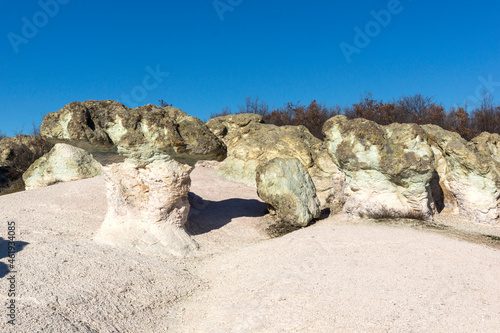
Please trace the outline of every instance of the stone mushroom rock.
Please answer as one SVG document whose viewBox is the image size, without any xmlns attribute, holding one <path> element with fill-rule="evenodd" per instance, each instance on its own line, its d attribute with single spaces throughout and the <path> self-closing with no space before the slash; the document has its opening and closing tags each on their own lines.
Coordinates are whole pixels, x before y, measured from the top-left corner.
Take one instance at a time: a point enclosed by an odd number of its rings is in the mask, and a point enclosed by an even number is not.
<svg viewBox="0 0 500 333">
<path fill-rule="evenodd" d="M 102 174 L 101 165 L 93 158 L 91 154 L 84 150 L 67 144 L 56 144 L 51 150 L 33 163 L 23 175 L 23 179 L 27 190 L 48 186 L 56 183 L 72 181 L 82 179 L 91 178 Z"/>
<path fill-rule="evenodd" d="M 499 140 L 500 136 L 484 133 L 469 142 L 462 138 L 456 133 L 444 130 L 436 125 L 422 125 L 427 134 L 428 140 L 435 154 L 435 167 L 439 177 L 439 182 L 443 191 L 445 208 L 450 207 L 451 212 L 456 212 L 473 221 L 486 224 L 497 225 L 499 221 L 500 207 L 500 173 Z"/>
<path fill-rule="evenodd" d="M 101 242 L 115 244 L 133 244 L 140 250 L 145 251 L 164 252 L 179 256 L 189 255 L 198 246 L 184 230 L 184 226 L 187 221 L 189 210 L 188 194 L 191 182 L 189 177 L 192 167 L 186 164 L 179 163 L 174 160 L 156 160 L 147 164 L 142 164 L 135 160 L 128 159 L 123 163 L 117 163 L 109 165 L 104 168 L 108 198 L 108 210 L 104 221 L 94 239 Z"/>
<path fill-rule="evenodd" d="M 190 255 L 197 245 L 185 231 L 184 227 L 189 209 L 189 204 L 187 198 L 190 182 L 189 174 L 197 160 L 223 160 L 226 155 L 226 146 L 200 120 L 172 107 L 158 107 L 151 104 L 132 109 L 114 101 L 90 101 L 74 102 L 65 106 L 59 111 L 49 114 L 45 117 L 41 127 L 41 133 L 49 141 L 55 143 L 66 143 L 87 150 L 102 164 L 107 187 L 108 211 L 104 221 L 94 238 L 98 242 L 121 246 L 132 246 L 143 251 L 161 252 L 182 256 Z"/>
<path fill-rule="evenodd" d="M 319 217 L 321 212 L 319 200 L 316 195 L 316 189 L 312 180 L 309 174 L 305 169 L 302 163 L 297 158 L 274 158 L 268 161 L 264 161 L 257 167 L 256 174 L 257 191 L 260 198 L 265 201 L 271 214 L 276 217 L 281 224 L 286 224 L 295 227 L 302 227 L 307 226 L 310 221 Z"/>
<path fill-rule="evenodd" d="M 6 187 L 15 182 L 20 181 L 24 172 L 29 168 L 32 163 L 46 153 L 50 151 L 52 145 L 46 141 L 39 135 L 34 136 L 24 135 L 17 135 L 19 136 L 0 139 L 0 189 Z"/>
<path fill-rule="evenodd" d="M 207 124 L 210 129 L 224 141 L 228 148 L 228 158 L 219 166 L 218 173 L 226 178 L 252 186 L 256 186 L 256 170 L 259 164 L 277 157 L 288 158 L 297 158 L 304 166 L 311 176 L 317 190 L 317 195 L 323 208 L 328 207 L 334 208 L 339 205 L 344 183 L 344 173 L 339 170 L 328 153 L 326 144 L 312 135 L 304 126 L 278 126 L 262 123 L 262 117 L 255 114 L 239 114 L 213 118 Z"/>
<path fill-rule="evenodd" d="M 393 124 L 386 126 L 380 126 L 374 122 L 359 118 L 350 121 L 344 116 L 335 116 L 325 123 L 323 130 L 330 154 L 336 163 L 346 175 L 345 201 L 343 212 L 350 216 L 379 218 L 388 217 L 403 217 L 423 219 L 431 219 L 435 208 L 430 184 L 434 174 L 433 162 L 434 154 L 427 142 L 426 132 L 416 124 Z"/>
<path fill-rule="evenodd" d="M 223 160 L 226 155 L 226 147 L 199 119 L 188 115 L 179 109 L 172 107 L 160 107 L 150 104 L 133 109 L 129 108 L 118 102 L 112 101 L 96 101 L 90 100 L 83 102 L 74 102 L 65 106 L 59 111 L 46 115 L 42 123 L 41 132 L 45 139 L 53 143 L 66 143 L 86 150 L 92 153 L 96 159 L 105 163 L 112 161 L 123 161 L 123 157 L 144 161 L 150 161 L 168 156 L 180 162 L 192 165 L 199 160 Z"/>
</svg>

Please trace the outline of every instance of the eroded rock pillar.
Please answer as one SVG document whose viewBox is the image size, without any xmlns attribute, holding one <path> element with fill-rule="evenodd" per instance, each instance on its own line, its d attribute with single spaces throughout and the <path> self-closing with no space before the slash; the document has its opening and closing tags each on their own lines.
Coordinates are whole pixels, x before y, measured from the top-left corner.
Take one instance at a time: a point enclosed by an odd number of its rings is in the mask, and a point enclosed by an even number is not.
<svg viewBox="0 0 500 333">
<path fill-rule="evenodd" d="M 173 160 L 156 160 L 148 164 L 127 158 L 123 163 L 115 163 L 103 168 L 107 190 L 108 210 L 104 221 L 94 238 L 97 242 L 120 246 L 131 246 L 143 251 L 161 252 L 181 256 L 189 256 L 199 245 L 186 233 L 184 226 L 187 220 L 189 210 L 188 193 L 190 186 L 190 174 L 192 167 Z"/>
</svg>

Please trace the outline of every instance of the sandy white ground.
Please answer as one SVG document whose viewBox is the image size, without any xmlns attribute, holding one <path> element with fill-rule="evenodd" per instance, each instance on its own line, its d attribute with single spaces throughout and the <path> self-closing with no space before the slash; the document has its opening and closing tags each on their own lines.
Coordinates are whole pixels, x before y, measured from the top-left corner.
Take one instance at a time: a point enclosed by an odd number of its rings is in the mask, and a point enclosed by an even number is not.
<svg viewBox="0 0 500 333">
<path fill-rule="evenodd" d="M 18 239 L 22 248 L 17 255 L 17 327 L 8 326 L 5 305 L 1 311 L 0 332 L 498 332 L 500 325 L 500 249 L 491 246 L 458 239 L 455 234 L 414 227 L 358 220 L 347 220 L 335 215 L 312 226 L 275 239 L 269 239 L 266 233 L 265 205 L 256 196 L 255 189 L 219 178 L 211 169 L 197 168 L 192 173 L 193 210 L 188 228 L 201 247 L 195 257 L 184 259 L 141 254 L 133 250 L 98 245 L 90 240 L 103 219 L 106 210 L 105 189 L 100 177 L 0 197 L 0 237 L 7 238 L 7 221 L 16 221 Z M 481 227 L 450 219 L 444 222 L 462 230 L 500 236 L 499 228 Z M 3 305 L 7 301 L 8 275 L 0 278 L 0 297 Z M 6 263 L 5 242 L 1 240 L 2 250 L 1 262 Z M 1 266 L 0 277 L 7 273 Z"/>
</svg>

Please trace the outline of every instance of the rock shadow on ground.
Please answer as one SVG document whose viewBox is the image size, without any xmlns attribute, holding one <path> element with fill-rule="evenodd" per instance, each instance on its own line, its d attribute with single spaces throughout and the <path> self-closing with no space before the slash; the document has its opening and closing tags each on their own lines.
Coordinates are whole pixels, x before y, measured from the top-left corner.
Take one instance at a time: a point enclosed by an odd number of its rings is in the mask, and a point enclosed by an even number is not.
<svg viewBox="0 0 500 333">
<path fill-rule="evenodd" d="M 261 217 L 266 215 L 268 211 L 265 203 L 255 199 L 247 199 L 233 198 L 217 201 L 206 200 L 190 191 L 188 195 L 191 206 L 190 211 L 186 225 L 186 229 L 190 235 L 196 235 L 204 234 L 223 227 L 236 218 L 243 217 Z"/>
</svg>

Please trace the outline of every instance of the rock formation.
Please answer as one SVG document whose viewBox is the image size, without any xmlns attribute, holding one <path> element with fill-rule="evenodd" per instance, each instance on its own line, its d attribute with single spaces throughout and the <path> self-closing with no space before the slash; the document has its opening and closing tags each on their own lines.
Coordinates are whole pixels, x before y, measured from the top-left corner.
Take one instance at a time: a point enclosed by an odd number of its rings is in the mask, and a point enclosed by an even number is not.
<svg viewBox="0 0 500 333">
<path fill-rule="evenodd" d="M 49 151 L 53 146 L 47 142 L 39 135 L 34 136 L 22 135 L 4 138 L 0 140 L 0 189 L 4 188 L 15 182 L 21 181 L 22 176 L 32 163 Z"/>
<path fill-rule="evenodd" d="M 200 120 L 172 107 L 158 107 L 151 104 L 134 109 L 130 109 L 120 103 L 112 101 L 86 101 L 70 103 L 57 112 L 49 114 L 45 117 L 41 127 L 41 133 L 49 141 L 55 143 L 66 143 L 86 150 L 92 153 L 96 159 L 106 166 L 103 169 L 107 185 L 108 212 L 104 221 L 95 238 L 96 241 L 121 246 L 133 246 L 142 250 L 162 251 L 176 255 L 188 255 L 196 245 L 185 231 L 184 226 L 189 209 L 187 197 L 191 167 L 199 160 L 223 160 L 226 154 L 226 146 Z"/>
<path fill-rule="evenodd" d="M 386 126 L 380 126 L 374 122 L 359 118 L 350 121 L 344 116 L 336 116 L 325 123 L 323 130 L 330 154 L 337 164 L 346 174 L 345 204 L 343 209 L 346 214 L 351 216 L 372 217 L 415 217 L 423 219 L 432 219 L 434 204 L 430 184 L 433 177 L 433 168 L 434 154 L 427 142 L 426 132 L 416 124 L 393 124 Z"/>
<path fill-rule="evenodd" d="M 198 246 L 183 229 L 189 212 L 188 194 L 191 182 L 189 177 L 192 167 L 173 160 L 157 160 L 145 165 L 133 160 L 129 159 L 122 163 L 117 163 L 104 167 L 108 199 L 108 209 L 106 217 L 101 227 L 95 236 L 95 240 L 115 244 L 135 244 L 138 249 L 145 251 L 152 250 L 159 253 L 166 252 L 179 256 L 187 255 Z"/>
<path fill-rule="evenodd" d="M 135 109 L 131 109 L 118 102 L 112 101 L 91 101 L 70 103 L 57 112 L 46 115 L 41 126 L 41 133 L 49 141 L 53 143 L 66 143 L 86 150 L 92 153 L 97 160 L 106 163 L 117 161 L 123 161 L 124 157 L 131 158 L 142 161 L 151 161 L 168 156 L 182 163 L 193 164 L 198 160 L 221 160 L 225 157 L 226 149 L 223 143 L 214 136 L 201 120 L 190 116 L 177 108 L 169 107 L 160 107 L 149 104 Z"/>
<path fill-rule="evenodd" d="M 23 175 L 23 179 L 27 190 L 51 185 L 57 183 L 89 178 L 102 174 L 101 165 L 93 158 L 91 154 L 84 150 L 67 144 L 56 144 L 49 152 L 34 162 Z"/>
<path fill-rule="evenodd" d="M 340 201 L 342 196 L 344 180 L 344 175 L 333 162 L 327 150 L 326 144 L 312 135 L 304 126 L 278 126 L 261 123 L 263 119 L 257 114 L 238 114 L 214 118 L 208 121 L 207 126 L 226 143 L 228 150 L 228 157 L 221 165 L 218 171 L 221 175 L 229 179 L 247 184 L 251 186 L 256 186 L 255 178 L 258 165 L 277 157 L 286 158 L 297 158 L 304 166 L 311 176 L 317 190 L 317 195 L 320 200 L 322 207 L 331 207 L 341 205 Z"/>
<path fill-rule="evenodd" d="M 450 132 L 434 125 L 425 125 L 421 127 L 426 131 L 428 139 L 435 156 L 434 165 L 439 178 L 439 183 L 443 193 L 443 205 L 447 212 L 459 213 L 472 221 L 489 224 L 497 224 L 500 212 L 500 176 L 499 135 L 495 134 L 484 133 L 469 142 L 460 137 L 457 133 Z"/>
<path fill-rule="evenodd" d="M 316 189 L 310 176 L 300 161 L 294 158 L 275 158 L 271 160 L 263 162 L 257 167 L 256 174 L 257 192 L 260 198 L 265 201 L 271 214 L 275 216 L 281 224 L 286 224 L 295 227 L 304 227 L 313 219 L 319 217 L 321 212 L 319 200 L 316 195 Z"/>
<path fill-rule="evenodd" d="M 217 117 L 212 119 L 208 120 L 206 124 L 213 133 L 220 138 L 227 144 L 229 140 L 234 134 L 235 131 L 252 123 L 262 124 L 263 120 L 262 116 L 252 113 L 240 113 L 242 114 L 229 115 Z"/>
<path fill-rule="evenodd" d="M 343 210 L 347 215 L 373 217 L 406 217 L 424 219 L 431 219 L 436 212 L 451 213 L 458 213 L 473 221 L 488 224 L 498 224 L 500 209 L 500 189 L 499 136 L 484 133 L 468 143 L 456 133 L 450 132 L 434 125 L 399 124 L 395 123 L 384 127 L 362 118 L 349 120 L 344 116 L 336 116 L 326 122 L 323 129 L 331 156 L 340 169 L 346 173 L 346 185 Z"/>
<path fill-rule="evenodd" d="M 473 139 L 471 141 L 478 153 L 482 155 L 488 156 L 500 164 L 500 135 L 496 133 L 492 134 L 487 132 L 484 132 L 479 135 Z"/>
</svg>

